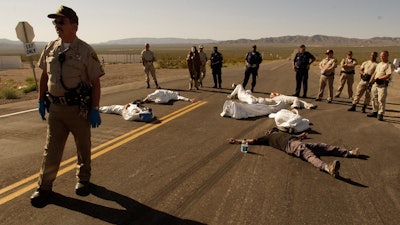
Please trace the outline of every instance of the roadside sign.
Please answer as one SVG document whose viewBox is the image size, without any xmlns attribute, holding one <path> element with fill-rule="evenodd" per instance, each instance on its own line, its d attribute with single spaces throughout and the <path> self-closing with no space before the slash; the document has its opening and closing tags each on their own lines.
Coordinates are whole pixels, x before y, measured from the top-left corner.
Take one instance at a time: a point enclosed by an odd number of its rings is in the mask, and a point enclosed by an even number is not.
<svg viewBox="0 0 400 225">
<path fill-rule="evenodd" d="M 33 28 L 28 22 L 22 21 L 24 22 L 19 22 L 16 27 L 17 38 L 24 43 L 28 43 L 32 42 L 35 36 L 34 33 Z"/>
<path fill-rule="evenodd" d="M 35 43 L 31 42 L 33 43 L 25 43 L 24 46 L 25 51 L 26 55 L 26 56 L 30 56 L 37 55 L 38 53 L 36 48 Z"/>
<path fill-rule="evenodd" d="M 24 43 L 24 47 L 26 55 L 29 56 L 30 60 L 31 67 L 35 81 L 36 89 L 37 93 L 38 91 L 38 84 L 35 71 L 35 67 L 33 63 L 33 59 L 32 56 L 37 54 L 37 50 L 35 44 L 31 41 L 33 41 L 35 35 L 34 34 L 33 27 L 27 22 L 23 21 L 18 23 L 15 29 L 16 30 L 17 38 Z"/>
</svg>

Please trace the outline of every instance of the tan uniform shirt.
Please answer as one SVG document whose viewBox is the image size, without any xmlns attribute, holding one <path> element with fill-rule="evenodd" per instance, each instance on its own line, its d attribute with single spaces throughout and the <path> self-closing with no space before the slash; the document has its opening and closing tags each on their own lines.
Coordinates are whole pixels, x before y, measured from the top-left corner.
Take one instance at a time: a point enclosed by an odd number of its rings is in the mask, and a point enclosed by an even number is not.
<svg viewBox="0 0 400 225">
<path fill-rule="evenodd" d="M 364 69 L 364 74 L 367 74 L 372 75 L 374 73 L 377 66 L 377 63 L 375 62 L 373 62 L 370 60 L 363 62 L 360 67 L 360 71 L 362 69 Z"/>
<path fill-rule="evenodd" d="M 199 50 L 199 53 L 201 65 L 202 66 L 206 65 L 207 61 L 207 57 L 205 52 L 204 51 L 200 52 Z"/>
<path fill-rule="evenodd" d="M 75 38 L 68 49 L 64 48 L 61 38 L 49 43 L 42 52 L 39 60 L 38 65 L 42 70 L 46 70 L 49 79 L 47 84 L 49 93 L 54 96 L 64 96 L 64 94 L 67 90 L 63 87 L 60 80 L 62 74 L 62 80 L 67 88 L 75 88 L 82 82 L 89 84 L 91 80 L 104 75 L 104 71 L 96 54 L 92 47 L 83 41 L 77 38 Z M 63 51 L 65 54 L 65 61 L 61 64 L 59 60 L 59 56 Z"/>
<path fill-rule="evenodd" d="M 386 63 L 380 62 L 379 64 L 378 62 L 375 72 L 376 72 L 375 79 L 380 78 L 388 74 L 392 74 L 394 69 L 394 67 L 392 63 L 390 62 Z"/>
<path fill-rule="evenodd" d="M 321 61 L 319 65 L 320 67 L 321 68 L 325 70 L 331 67 L 332 67 L 332 69 L 328 71 L 328 70 L 326 71 L 324 75 L 330 75 L 334 73 L 335 71 L 335 69 L 337 65 L 337 60 L 334 58 L 329 58 L 327 57 L 322 60 Z"/>
<path fill-rule="evenodd" d="M 141 52 L 141 56 L 142 58 L 143 64 L 149 64 L 154 63 L 152 62 L 156 60 L 153 52 L 150 50 L 146 51 L 145 49 Z"/>
<path fill-rule="evenodd" d="M 351 58 L 352 59 L 347 58 L 343 58 L 345 59 L 342 59 L 340 64 L 342 68 L 341 71 L 350 72 L 354 71 L 355 69 L 356 64 L 357 66 L 357 61 L 355 59 Z M 346 67 L 343 66 L 346 65 Z"/>
</svg>

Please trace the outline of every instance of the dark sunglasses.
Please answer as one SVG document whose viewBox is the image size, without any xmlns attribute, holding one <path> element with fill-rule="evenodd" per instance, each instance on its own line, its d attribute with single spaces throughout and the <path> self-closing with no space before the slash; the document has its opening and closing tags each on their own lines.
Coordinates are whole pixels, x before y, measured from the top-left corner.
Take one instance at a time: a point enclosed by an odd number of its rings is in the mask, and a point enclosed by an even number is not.
<svg viewBox="0 0 400 225">
<path fill-rule="evenodd" d="M 60 26 L 65 25 L 65 20 L 63 19 L 57 19 L 59 20 L 56 19 L 52 21 L 53 25 L 62 25 Z"/>
</svg>

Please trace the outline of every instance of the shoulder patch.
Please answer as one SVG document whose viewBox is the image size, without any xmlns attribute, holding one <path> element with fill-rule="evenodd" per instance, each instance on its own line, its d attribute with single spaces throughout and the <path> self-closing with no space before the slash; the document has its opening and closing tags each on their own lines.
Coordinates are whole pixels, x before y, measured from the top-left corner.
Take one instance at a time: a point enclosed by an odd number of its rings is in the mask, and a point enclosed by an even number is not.
<svg viewBox="0 0 400 225">
<path fill-rule="evenodd" d="M 92 52 L 91 55 L 94 60 L 98 62 L 100 62 L 100 61 L 96 53 L 94 52 Z"/>
</svg>

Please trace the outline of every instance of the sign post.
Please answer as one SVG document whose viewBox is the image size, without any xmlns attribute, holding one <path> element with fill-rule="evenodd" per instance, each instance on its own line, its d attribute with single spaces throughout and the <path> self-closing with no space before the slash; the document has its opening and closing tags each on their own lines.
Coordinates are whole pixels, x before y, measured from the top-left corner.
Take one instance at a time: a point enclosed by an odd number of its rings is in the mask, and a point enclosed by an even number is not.
<svg viewBox="0 0 400 225">
<path fill-rule="evenodd" d="M 15 29 L 16 29 L 17 38 L 24 43 L 24 48 L 27 56 L 29 57 L 32 70 L 35 82 L 36 88 L 37 93 L 38 91 L 38 84 L 35 71 L 35 67 L 33 63 L 33 59 L 32 57 L 33 55 L 37 55 L 37 50 L 35 44 L 32 42 L 34 38 L 34 32 L 32 26 L 27 22 L 23 21 L 18 23 Z"/>
</svg>

